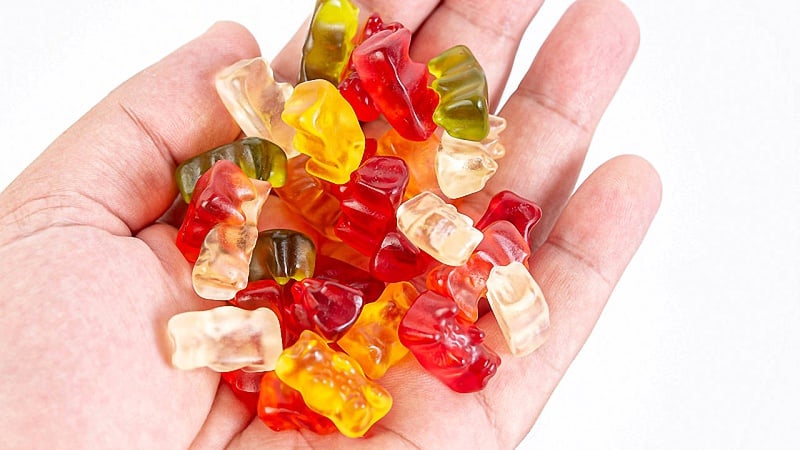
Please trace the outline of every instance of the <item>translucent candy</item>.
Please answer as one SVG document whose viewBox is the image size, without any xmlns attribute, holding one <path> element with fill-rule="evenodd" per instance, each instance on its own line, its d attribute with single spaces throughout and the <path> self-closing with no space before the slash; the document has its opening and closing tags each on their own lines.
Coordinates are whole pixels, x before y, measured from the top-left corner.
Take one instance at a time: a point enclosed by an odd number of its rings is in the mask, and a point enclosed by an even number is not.
<svg viewBox="0 0 800 450">
<path fill-rule="evenodd" d="M 480 191 L 494 174 L 498 167 L 495 160 L 502 158 L 505 154 L 505 147 L 499 142 L 499 135 L 506 127 L 506 121 L 502 117 L 489 115 L 489 133 L 486 138 L 479 142 L 455 138 L 446 132 L 442 133 L 441 142 L 436 153 L 435 164 L 436 177 L 440 188 L 447 197 L 455 199 Z"/>
<path fill-rule="evenodd" d="M 334 225 L 341 213 L 339 200 L 324 188 L 321 180 L 307 173 L 304 167 L 309 158 L 302 155 L 288 161 L 287 170 L 287 183 L 281 188 L 275 190 L 279 197 L 284 201 L 288 208 L 295 212 L 317 231 L 329 239 L 337 241 L 340 239 L 334 234 Z"/>
<path fill-rule="evenodd" d="M 438 148 L 435 163 L 435 170 L 440 189 L 444 195 L 452 199 L 459 198 L 482 190 L 488 181 L 497 171 L 498 165 L 490 155 L 481 149 L 470 146 L 461 146 L 457 148 L 443 145 Z"/>
<path fill-rule="evenodd" d="M 388 284 L 386 288 L 378 300 L 365 306 L 357 321 L 353 326 L 337 343 L 341 348 L 356 360 L 371 379 L 381 378 L 389 368 L 403 358 L 409 351 L 400 343 L 397 330 L 403 317 L 418 294 L 415 288 L 408 282 L 401 282 Z"/>
<path fill-rule="evenodd" d="M 299 155 L 294 148 L 292 142 L 295 133 L 294 129 L 284 122 L 281 117 L 285 102 L 291 96 L 293 89 L 292 84 L 275 81 L 272 68 L 267 60 L 261 57 L 242 60 L 224 69 L 216 75 L 216 89 L 224 105 L 246 136 L 256 136 L 273 142 L 280 146 L 289 158 Z"/>
<path fill-rule="evenodd" d="M 355 360 L 346 354 L 335 351 L 328 347 L 324 339 L 310 331 L 303 331 L 295 344 L 282 352 L 275 367 L 275 371 L 281 381 L 300 392 L 305 402 L 312 410 L 331 419 L 342 434 L 349 437 L 359 437 L 364 435 L 372 425 L 387 414 L 392 404 L 392 397 L 384 388 L 364 377 L 363 371 Z"/>
<path fill-rule="evenodd" d="M 173 346 L 172 363 L 174 367 L 185 370 L 204 367 L 220 372 L 225 372 L 241 369 L 251 372 L 272 370 L 282 350 L 281 335 L 278 318 L 272 311 L 266 308 L 261 308 L 251 311 L 238 308 L 234 306 L 223 306 L 214 309 L 181 313 L 174 316 L 169 320 L 167 327 Z"/>
<path fill-rule="evenodd" d="M 518 262 L 513 262 L 506 266 L 497 266 L 492 269 L 486 282 L 487 290 L 487 298 L 512 354 L 518 356 L 529 354 L 541 346 L 545 341 L 549 333 L 549 310 L 542 291 L 525 266 Z"/>
<path fill-rule="evenodd" d="M 398 332 L 401 343 L 409 349 L 421 366 L 453 390 L 462 393 L 475 392 L 484 388 L 491 377 L 495 375 L 500 362 L 500 357 L 483 343 L 485 336 L 484 331 L 458 314 L 458 306 L 450 299 L 431 291 L 425 291 L 415 300 L 402 320 Z"/>
<path fill-rule="evenodd" d="M 379 138 L 377 154 L 384 156 L 397 156 L 406 162 L 409 172 L 409 180 L 404 197 L 408 199 L 424 191 L 436 193 L 440 192 L 434 169 L 435 160 L 440 141 L 439 137 L 434 133 L 427 139 L 423 141 L 414 141 L 403 138 L 397 131 L 391 128 Z"/>
<path fill-rule="evenodd" d="M 192 281 L 195 292 L 201 297 L 212 300 L 231 300 L 236 293 L 247 285 L 251 257 L 258 236 L 257 221 L 270 190 L 270 184 L 259 180 L 250 180 L 256 194 L 254 199 L 242 203 L 241 207 L 246 221 L 242 224 L 220 223 L 214 226 L 203 241 L 198 258 L 192 270 Z"/>
<path fill-rule="evenodd" d="M 453 137 L 473 141 L 480 141 L 486 137 L 489 131 L 488 110 L 488 86 L 484 71 L 470 50 L 465 45 L 458 45 L 443 52 L 428 62 L 428 70 L 436 77 L 431 86 L 440 95 L 440 101 L 433 115 L 433 120 Z"/>
<path fill-rule="evenodd" d="M 458 266 L 464 264 L 482 239 L 484 235 L 472 226 L 472 221 L 469 217 L 459 213 L 454 206 L 447 204 L 437 196 L 429 192 L 424 192 L 400 205 L 397 212 L 398 228 L 412 243 L 439 261 L 447 265 Z"/>
<path fill-rule="evenodd" d="M 354 45 L 353 41 L 358 31 L 359 19 L 359 8 L 349 0 L 317 0 L 314 12 L 303 49 L 299 78 L 300 82 L 316 79 L 324 79 L 334 84 L 338 83 L 347 63 Z"/>
<path fill-rule="evenodd" d="M 249 280 L 253 281 L 271 277 L 281 285 L 285 285 L 292 279 L 299 281 L 313 275 L 316 249 L 312 240 L 304 234 L 295 230 L 283 229 L 273 229 L 260 231 L 249 267 Z"/>
<path fill-rule="evenodd" d="M 502 220 L 492 223 L 483 230 L 484 238 L 464 265 L 456 267 L 443 266 L 429 272 L 426 282 L 428 288 L 449 297 L 455 301 L 462 315 L 474 323 L 478 318 L 478 303 L 481 297 L 486 294 L 486 281 L 492 268 L 496 266 L 504 266 L 514 261 L 526 264 L 530 253 L 529 245 L 512 223 Z"/>
<path fill-rule="evenodd" d="M 351 173 L 358 168 L 364 152 L 365 138 L 355 113 L 350 105 L 341 95 L 334 85 L 324 80 L 317 79 L 301 83 L 296 86 L 292 95 L 287 101 L 281 118 L 297 130 L 293 142 L 296 150 L 311 157 L 306 165 L 307 173 L 333 183 L 342 184 L 348 181 Z"/>
</svg>

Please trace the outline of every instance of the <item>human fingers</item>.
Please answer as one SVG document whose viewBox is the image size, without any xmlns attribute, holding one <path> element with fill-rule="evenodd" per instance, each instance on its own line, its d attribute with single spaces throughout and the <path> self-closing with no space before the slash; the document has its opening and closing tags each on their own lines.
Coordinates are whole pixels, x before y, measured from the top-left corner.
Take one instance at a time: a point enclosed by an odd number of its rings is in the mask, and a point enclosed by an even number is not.
<svg viewBox="0 0 800 450">
<path fill-rule="evenodd" d="M 573 189 L 597 124 L 620 84 L 638 48 L 639 34 L 637 23 L 627 7 L 617 0 L 579 0 L 566 11 L 543 45 L 522 82 L 500 113 L 508 122 L 508 128 L 500 137 L 508 150 L 506 157 L 499 161 L 499 170 L 482 192 L 464 199 L 460 204 L 469 215 L 479 216 L 485 208 L 489 197 L 502 190 L 509 189 L 541 206 L 545 214 L 533 234 L 534 247 L 543 241 Z"/>
<path fill-rule="evenodd" d="M 444 0 L 432 13 L 415 35 L 412 47 L 412 58 L 418 61 L 428 61 L 446 49 L 461 44 L 466 45 L 473 53 L 486 73 L 490 102 L 493 111 L 501 96 L 510 72 L 521 38 L 543 1 L 539 0 L 514 0 L 505 2 L 501 5 L 492 0 Z"/>
<path fill-rule="evenodd" d="M 487 414 L 495 428 L 496 436 L 505 449 L 517 444 L 528 432 L 570 364 L 587 339 L 612 291 L 641 242 L 660 204 L 661 186 L 658 174 L 647 162 L 636 156 L 622 156 L 611 160 L 596 170 L 583 184 L 569 201 L 547 239 L 530 258 L 530 270 L 545 294 L 550 310 L 550 333 L 546 342 L 533 354 L 518 358 L 510 355 L 494 317 L 490 314 L 480 319 L 479 324 L 487 333 L 487 344 L 499 352 L 503 361 L 495 378 L 480 395 Z"/>
<path fill-rule="evenodd" d="M 28 234 L 56 223 L 90 224 L 118 235 L 132 235 L 156 219 L 168 208 L 178 192 L 172 177 L 176 164 L 195 154 L 233 140 L 240 132 L 215 92 L 213 78 L 218 70 L 240 59 L 258 55 L 258 45 L 243 27 L 230 23 L 219 23 L 202 35 L 121 85 L 56 140 L 2 195 L 3 224 Z"/>
</svg>

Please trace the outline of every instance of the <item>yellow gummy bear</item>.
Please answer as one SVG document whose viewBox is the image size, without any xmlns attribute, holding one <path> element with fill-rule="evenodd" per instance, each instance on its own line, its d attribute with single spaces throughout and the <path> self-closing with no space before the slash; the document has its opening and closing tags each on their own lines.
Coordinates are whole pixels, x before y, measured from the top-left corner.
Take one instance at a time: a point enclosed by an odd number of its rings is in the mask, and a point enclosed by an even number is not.
<svg viewBox="0 0 800 450">
<path fill-rule="evenodd" d="M 365 138 L 357 117 L 351 106 L 342 96 L 334 85 L 325 80 L 318 79 L 298 84 L 287 101 L 281 119 L 297 130 L 293 142 L 295 149 L 311 158 L 306 165 L 306 169 L 309 174 L 336 184 L 342 184 L 348 181 L 352 171 L 358 168 L 364 152 Z"/>
<path fill-rule="evenodd" d="M 418 295 L 416 290 L 409 282 L 389 283 L 377 301 L 364 306 L 361 314 L 356 322 L 346 334 L 336 343 L 358 362 L 369 377 L 373 379 L 381 378 L 389 368 L 404 357 L 409 351 L 399 342 L 398 331 L 401 320 Z"/>
<path fill-rule="evenodd" d="M 280 380 L 301 393 L 303 399 L 310 409 L 330 419 L 343 435 L 350 437 L 362 437 L 372 425 L 386 415 L 392 406 L 392 397 L 384 388 L 366 378 L 361 368 L 355 360 L 346 354 L 332 350 L 320 336 L 309 330 L 304 330 L 294 345 L 285 349 L 278 358 L 274 371 Z"/>
</svg>

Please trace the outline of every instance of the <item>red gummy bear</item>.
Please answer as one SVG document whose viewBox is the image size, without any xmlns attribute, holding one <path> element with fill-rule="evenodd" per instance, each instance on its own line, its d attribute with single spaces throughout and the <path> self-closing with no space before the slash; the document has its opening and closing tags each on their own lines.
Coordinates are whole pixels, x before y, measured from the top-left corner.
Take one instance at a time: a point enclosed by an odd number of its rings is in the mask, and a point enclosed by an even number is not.
<svg viewBox="0 0 800 450">
<path fill-rule="evenodd" d="M 428 87 L 428 71 L 426 65 L 412 61 L 409 55 L 411 33 L 406 27 L 395 30 L 383 30 L 371 36 L 355 49 L 352 54 L 353 64 L 364 88 L 392 127 L 404 138 L 416 141 L 423 141 L 430 137 L 436 128 L 433 118 L 433 113 L 439 101 L 438 93 Z"/>
<path fill-rule="evenodd" d="M 362 292 L 363 298 L 365 304 L 370 303 L 378 299 L 385 288 L 385 283 L 377 279 L 369 273 L 343 261 L 323 255 L 316 255 L 314 279 L 323 280 L 331 280 L 358 290 Z"/>
<path fill-rule="evenodd" d="M 542 217 L 542 211 L 540 207 L 531 201 L 525 199 L 510 191 L 506 190 L 498 193 L 492 197 L 486 210 L 474 227 L 482 231 L 490 224 L 499 220 L 505 220 L 512 223 L 527 242 L 529 242 L 531 231 Z"/>
<path fill-rule="evenodd" d="M 220 160 L 205 173 L 201 176 L 196 184 L 194 192 L 176 239 L 176 244 L 187 260 L 192 263 L 196 262 L 205 237 L 214 226 L 220 223 L 227 223 L 233 225 L 243 224 L 246 220 L 241 207 L 242 203 L 253 200 L 257 194 L 253 189 L 246 174 L 233 162 L 226 160 Z"/>
<path fill-rule="evenodd" d="M 431 291 L 425 291 L 414 302 L 401 322 L 398 332 L 401 343 L 406 346 L 424 368 L 454 391 L 464 393 L 475 392 L 484 388 L 491 377 L 495 374 L 500 363 L 500 357 L 482 343 L 486 334 L 475 325 L 469 322 L 458 315 L 458 308 L 453 300 Z"/>
<path fill-rule="evenodd" d="M 338 88 L 341 94 L 353 108 L 357 116 L 359 121 L 368 122 L 375 120 L 380 116 L 380 110 L 364 88 L 358 73 L 354 70 L 352 55 Z M 374 13 L 368 18 L 360 35 L 356 40 L 358 45 L 379 31 L 388 30 L 394 31 L 403 27 L 401 23 L 393 22 L 385 25 L 378 14 Z"/>
<path fill-rule="evenodd" d="M 230 302 L 232 305 L 249 310 L 254 310 L 261 307 L 265 307 L 273 311 L 276 315 L 279 321 L 282 335 L 283 347 L 291 346 L 297 339 L 302 329 L 296 329 L 293 325 L 291 318 L 287 318 L 286 307 L 292 303 L 291 297 L 285 288 L 272 279 L 265 279 L 249 282 L 245 289 L 239 291 Z"/>
<path fill-rule="evenodd" d="M 430 271 L 426 280 L 426 284 L 429 289 L 451 298 L 455 301 L 464 317 L 473 322 L 478 319 L 478 303 L 481 297 L 486 295 L 486 282 L 493 267 L 498 266 L 505 266 L 513 262 L 519 262 L 527 265 L 527 260 L 530 254 L 530 248 L 527 242 L 512 223 L 504 220 L 499 220 L 490 224 L 483 230 L 484 238 L 476 248 L 465 264 L 455 267 L 442 265 Z"/>
<path fill-rule="evenodd" d="M 313 331 L 330 341 L 335 341 L 340 337 L 354 324 L 360 313 L 363 305 L 363 294 L 358 290 L 333 281 L 307 278 L 293 284 L 290 289 L 293 299 L 293 303 L 287 306 L 287 311 L 291 316 L 292 321 L 299 328 Z"/>
<path fill-rule="evenodd" d="M 274 371 L 263 373 L 260 388 L 260 393 L 257 404 L 257 413 L 262 422 L 275 432 L 290 429 L 308 429 L 319 434 L 329 434 L 337 431 L 336 426 L 327 418 L 315 412 L 308 407 L 303 400 L 300 392 L 283 383 L 277 376 Z"/>
<path fill-rule="evenodd" d="M 341 188 L 339 196 L 342 213 L 334 229 L 335 234 L 346 243 L 367 256 L 373 256 L 387 232 L 396 230 L 396 211 L 403 199 L 403 195 L 409 179 L 408 167 L 402 159 L 389 156 L 375 156 L 366 161 L 362 166 L 352 173 L 350 181 Z"/>
</svg>

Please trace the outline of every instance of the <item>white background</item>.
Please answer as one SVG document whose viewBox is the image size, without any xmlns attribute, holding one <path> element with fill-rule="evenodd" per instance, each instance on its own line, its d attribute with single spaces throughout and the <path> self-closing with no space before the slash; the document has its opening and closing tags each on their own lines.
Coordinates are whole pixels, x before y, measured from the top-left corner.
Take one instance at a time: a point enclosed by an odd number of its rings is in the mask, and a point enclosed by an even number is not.
<svg viewBox="0 0 800 450">
<path fill-rule="evenodd" d="M 649 159 L 661 173 L 664 185 L 663 205 L 647 238 L 622 279 L 596 329 L 521 448 L 568 449 L 755 449 L 800 448 L 797 424 L 800 414 L 800 231 L 800 10 L 795 2 L 727 0 L 657 2 L 650 0 L 629 0 L 643 32 L 639 55 L 596 133 L 582 177 L 606 159 L 620 153 L 637 153 Z M 223 18 L 240 21 L 253 31 L 265 56 L 272 57 L 313 8 L 313 1 L 142 1 L 134 2 L 29 0 L 4 8 L 0 21 L 0 189 L 6 186 L 38 153 L 116 85 Z M 509 87 L 518 83 L 533 54 L 569 2 L 547 1 L 526 36 Z"/>
</svg>

